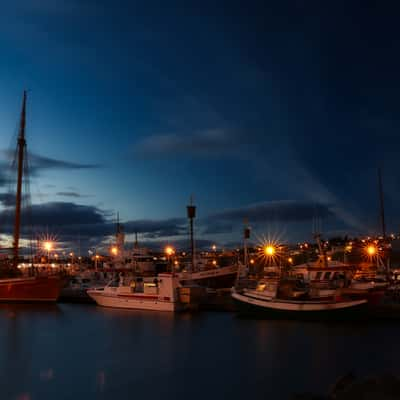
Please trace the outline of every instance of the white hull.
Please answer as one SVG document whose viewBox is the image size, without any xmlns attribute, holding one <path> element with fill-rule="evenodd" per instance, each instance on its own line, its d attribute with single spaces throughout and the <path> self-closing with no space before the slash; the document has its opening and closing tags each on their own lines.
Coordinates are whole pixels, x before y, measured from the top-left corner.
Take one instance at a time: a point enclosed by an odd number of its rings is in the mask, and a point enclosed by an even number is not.
<svg viewBox="0 0 400 400">
<path fill-rule="evenodd" d="M 273 299 L 270 300 L 256 294 L 248 294 L 244 295 L 234 292 L 233 291 L 232 296 L 235 300 L 252 305 L 267 309 L 281 311 L 313 312 L 335 310 L 339 310 L 353 307 L 367 303 L 366 299 L 350 301 L 329 302 L 323 301 L 297 301 Z"/>
<path fill-rule="evenodd" d="M 88 290 L 87 293 L 98 305 L 106 307 L 132 309 L 141 310 L 164 311 L 172 312 L 181 310 L 179 303 L 160 300 L 156 298 L 146 298 L 143 296 L 134 296 L 111 294 L 104 293 L 104 291 L 96 290 Z"/>
</svg>

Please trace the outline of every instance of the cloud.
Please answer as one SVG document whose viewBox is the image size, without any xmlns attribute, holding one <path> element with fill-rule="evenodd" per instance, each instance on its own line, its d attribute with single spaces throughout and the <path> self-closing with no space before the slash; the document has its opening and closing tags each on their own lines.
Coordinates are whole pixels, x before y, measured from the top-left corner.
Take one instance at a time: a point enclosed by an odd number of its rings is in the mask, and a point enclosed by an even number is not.
<svg viewBox="0 0 400 400">
<path fill-rule="evenodd" d="M 234 224 L 228 221 L 228 222 L 218 220 L 214 220 L 210 217 L 205 224 L 205 226 L 202 230 L 202 234 L 206 235 L 211 234 L 222 234 L 229 233 L 233 232 L 234 226 Z"/>
<path fill-rule="evenodd" d="M 55 159 L 43 156 L 37 155 L 39 154 L 29 153 L 28 158 L 31 172 L 47 169 L 90 169 L 99 168 L 101 165 L 92 164 L 88 164 L 78 163 Z"/>
<path fill-rule="evenodd" d="M 140 240 L 139 245 L 157 251 L 163 251 L 164 247 L 168 243 L 167 239 L 161 239 L 157 240 L 153 240 L 149 241 L 144 240 Z M 177 251 L 189 251 L 190 247 L 190 243 L 189 239 L 173 239 L 172 243 L 174 247 Z M 211 246 L 216 242 L 206 239 L 196 239 L 196 250 L 210 250 Z M 132 247 L 134 243 L 127 243 L 127 247 Z"/>
<path fill-rule="evenodd" d="M 153 239 L 162 237 L 175 236 L 181 235 L 187 232 L 187 227 L 185 226 L 186 220 L 179 218 L 171 218 L 173 219 L 157 220 L 135 220 L 124 223 L 124 231 L 127 233 L 135 233 L 135 232 L 143 234 L 143 238 L 144 237 L 148 239 Z"/>
<path fill-rule="evenodd" d="M 97 164 L 89 164 L 79 163 L 61 160 L 56 159 L 43 156 L 33 153 L 28 153 L 28 158 L 29 170 L 32 175 L 42 170 L 70 170 L 91 169 L 100 168 L 101 166 Z M 13 151 L 3 150 L 1 152 L 3 156 L 3 160 L 4 161 L 0 162 L 2 168 L 8 170 L 10 173 L 10 163 L 14 161 L 15 155 Z M 0 174 L 0 186 L 3 179 L 4 180 L 7 179 L 7 176 L 3 174 L 4 175 Z"/>
<path fill-rule="evenodd" d="M 284 222 L 289 222 L 310 221 L 315 217 L 324 218 L 332 215 L 332 213 L 328 206 L 319 204 L 314 204 L 306 201 L 284 200 L 279 201 L 273 201 L 258 203 L 238 208 L 231 209 L 219 212 L 209 216 L 207 220 L 211 221 L 215 220 L 220 221 L 243 222 L 244 218 L 250 221 L 260 221 L 276 220 Z"/>
<path fill-rule="evenodd" d="M 56 227 L 76 225 L 84 226 L 85 225 L 102 224 L 106 222 L 105 213 L 94 206 L 80 205 L 70 202 L 50 202 L 39 205 L 37 204 L 31 206 L 29 210 L 23 210 L 22 219 L 30 219 L 29 223 L 35 226 L 43 226 Z M 5 209 L 0 213 L 0 217 L 6 224 L 13 220 L 14 210 Z"/>
<path fill-rule="evenodd" d="M 116 224 L 110 217 L 110 213 L 94 206 L 77 204 L 72 202 L 48 202 L 48 203 L 32 205 L 30 210 L 24 209 L 22 215 L 22 239 L 29 239 L 32 234 L 39 235 L 48 232 L 57 237 L 59 242 L 66 244 L 70 247 L 77 247 L 79 242 L 82 248 L 95 246 L 104 241 L 109 241 L 116 231 Z M 162 220 L 129 220 L 122 225 L 126 234 L 140 233 L 143 239 L 151 241 L 158 240 L 165 241 L 168 237 L 184 235 L 187 233 L 186 220 L 178 218 L 173 218 Z M 10 235 L 13 229 L 14 210 L 9 208 L 0 211 L 0 223 L 4 233 Z M 13 199 L 5 199 L 11 203 Z"/>
<path fill-rule="evenodd" d="M 210 157 L 219 156 L 224 153 L 231 155 L 233 153 L 225 151 L 241 139 L 237 132 L 226 129 L 219 129 L 207 129 L 190 133 L 173 133 L 169 134 L 148 136 L 141 141 L 137 143 L 134 149 L 136 154 L 150 156 L 148 155 L 171 157 L 176 157 L 176 155 L 182 155 L 202 157 Z"/>
<path fill-rule="evenodd" d="M 16 199 L 16 194 L 14 193 L 6 192 L 4 193 L 0 193 L 0 204 L 5 207 L 10 207 L 15 205 Z M 22 195 L 22 202 L 24 202 L 28 197 L 27 195 Z"/>
<path fill-rule="evenodd" d="M 77 192 L 71 191 L 67 191 L 63 192 L 57 192 L 56 194 L 57 196 L 66 197 L 80 198 L 87 197 L 92 197 L 89 195 L 83 195 Z"/>
</svg>

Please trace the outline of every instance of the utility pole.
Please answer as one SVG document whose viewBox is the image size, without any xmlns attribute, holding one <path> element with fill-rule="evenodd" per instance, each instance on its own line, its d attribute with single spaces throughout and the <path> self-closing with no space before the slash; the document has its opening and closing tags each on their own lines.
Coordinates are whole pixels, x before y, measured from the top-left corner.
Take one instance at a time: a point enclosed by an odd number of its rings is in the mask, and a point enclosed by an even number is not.
<svg viewBox="0 0 400 400">
<path fill-rule="evenodd" d="M 195 249 L 194 236 L 194 232 L 193 221 L 196 216 L 196 207 L 193 203 L 193 197 L 192 195 L 190 199 L 190 203 L 187 207 L 187 215 L 189 220 L 190 228 L 190 232 L 191 252 L 192 264 L 191 268 L 191 272 L 194 272 L 196 268 L 195 265 Z"/>
</svg>

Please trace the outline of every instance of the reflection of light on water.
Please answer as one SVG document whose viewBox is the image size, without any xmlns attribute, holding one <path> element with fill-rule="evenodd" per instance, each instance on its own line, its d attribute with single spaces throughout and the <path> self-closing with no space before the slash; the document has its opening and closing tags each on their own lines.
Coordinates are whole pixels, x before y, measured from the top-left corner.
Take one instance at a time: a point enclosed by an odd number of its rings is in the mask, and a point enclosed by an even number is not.
<svg viewBox="0 0 400 400">
<path fill-rule="evenodd" d="M 23 393 L 19 395 L 16 398 L 16 400 L 31 400 L 31 397 L 29 393 Z"/>
<path fill-rule="evenodd" d="M 97 386 L 99 391 L 102 392 L 103 392 L 105 384 L 105 372 L 103 371 L 99 371 L 97 375 Z"/>
<path fill-rule="evenodd" d="M 45 381 L 49 381 L 53 379 L 54 375 L 54 373 L 53 369 L 49 368 L 50 369 L 40 371 L 40 380 Z"/>
</svg>

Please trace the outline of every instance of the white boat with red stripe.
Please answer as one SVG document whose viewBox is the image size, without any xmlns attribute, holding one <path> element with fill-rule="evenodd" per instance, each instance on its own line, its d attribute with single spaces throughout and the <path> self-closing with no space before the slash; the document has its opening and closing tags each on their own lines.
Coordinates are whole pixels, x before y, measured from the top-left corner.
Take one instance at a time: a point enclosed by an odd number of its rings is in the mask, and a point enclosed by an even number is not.
<svg viewBox="0 0 400 400">
<path fill-rule="evenodd" d="M 180 286 L 178 277 L 170 273 L 163 273 L 153 277 L 139 277 L 129 278 L 128 282 L 121 276 L 119 280 L 112 281 L 103 288 L 90 289 L 86 292 L 98 305 L 106 307 L 142 310 L 164 311 L 173 312 L 182 310 L 183 306 L 179 301 L 178 289 Z"/>
</svg>

